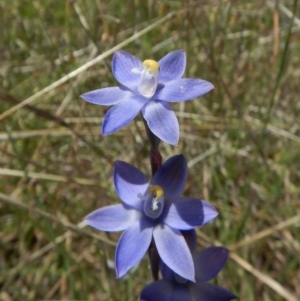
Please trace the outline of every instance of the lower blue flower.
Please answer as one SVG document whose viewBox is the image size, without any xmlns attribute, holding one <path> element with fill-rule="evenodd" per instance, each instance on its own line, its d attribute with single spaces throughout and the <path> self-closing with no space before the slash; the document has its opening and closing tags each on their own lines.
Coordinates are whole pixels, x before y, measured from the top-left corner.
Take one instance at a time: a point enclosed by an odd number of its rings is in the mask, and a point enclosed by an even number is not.
<svg viewBox="0 0 300 301">
<path fill-rule="evenodd" d="M 162 263 L 161 268 L 163 279 L 152 283 L 142 290 L 140 297 L 140 301 L 221 301 L 228 301 L 238 298 L 229 291 L 221 287 L 206 282 L 214 278 L 215 278 L 226 262 L 228 257 L 228 249 L 221 247 L 211 247 L 203 250 L 195 256 L 194 262 L 195 268 L 195 275 L 196 281 L 194 282 L 184 279 L 169 269 L 166 265 Z"/>
<path fill-rule="evenodd" d="M 122 204 L 108 206 L 94 211 L 85 218 L 87 224 L 99 230 L 106 231 L 120 231 L 125 230 L 118 243 L 115 256 L 117 278 L 126 274 L 128 270 L 138 263 L 146 252 L 153 237 L 160 257 L 168 267 L 182 277 L 191 281 L 195 281 L 195 270 L 192 256 L 188 246 L 180 230 L 191 230 L 206 223 L 215 218 L 218 214 L 214 207 L 208 203 L 199 199 L 181 196 L 187 179 L 187 162 L 181 154 L 167 160 L 157 172 L 149 183 L 145 175 L 138 169 L 122 161 L 114 162 L 114 186 Z"/>
</svg>

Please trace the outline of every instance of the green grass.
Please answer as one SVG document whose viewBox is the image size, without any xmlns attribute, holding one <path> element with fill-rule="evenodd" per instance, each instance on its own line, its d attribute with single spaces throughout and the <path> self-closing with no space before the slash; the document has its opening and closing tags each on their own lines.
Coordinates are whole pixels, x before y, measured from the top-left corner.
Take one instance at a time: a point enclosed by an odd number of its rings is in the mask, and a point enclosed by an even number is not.
<svg viewBox="0 0 300 301">
<path fill-rule="evenodd" d="M 201 197 L 214 205 L 221 212 L 217 219 L 199 230 L 198 248 L 220 243 L 232 250 L 231 258 L 215 282 L 233 291 L 242 301 L 273 300 L 297 301 L 300 297 L 300 230 L 300 128 L 299 124 L 300 114 L 300 11 L 298 1 L 286 0 L 277 9 L 268 1 L 117 1 L 80 0 L 76 1 L 0 0 L 0 153 L 0 301 L 33 300 L 137 300 L 140 290 L 151 281 L 146 258 L 124 279 L 116 280 L 113 266 L 114 248 L 120 234 L 107 234 L 78 226 L 84 216 L 99 207 L 118 202 L 111 180 L 113 161 L 119 159 L 135 165 L 150 176 L 149 150 L 142 122 L 139 118 L 124 129 L 108 137 L 101 137 L 99 126 L 107 109 L 83 102 L 79 95 L 90 90 L 117 84 L 110 71 L 111 55 L 107 55 L 97 63 L 44 93 L 36 94 L 99 55 L 103 54 L 152 24 L 152 29 L 129 42 L 121 48 L 143 59 L 150 58 L 159 59 L 173 49 L 184 49 L 187 54 L 186 76 L 206 79 L 214 83 L 216 89 L 204 97 L 173 107 L 180 121 L 181 136 L 178 149 L 162 143 L 161 150 L 164 159 L 182 152 L 190 164 L 186 195 Z M 27 105 L 8 113 L 6 111 L 27 99 Z"/>
</svg>

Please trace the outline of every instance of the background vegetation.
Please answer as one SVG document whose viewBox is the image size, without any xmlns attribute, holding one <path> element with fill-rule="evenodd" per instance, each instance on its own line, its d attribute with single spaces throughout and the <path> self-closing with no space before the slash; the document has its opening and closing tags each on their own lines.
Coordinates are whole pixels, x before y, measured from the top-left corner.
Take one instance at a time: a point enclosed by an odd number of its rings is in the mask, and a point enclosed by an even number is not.
<svg viewBox="0 0 300 301">
<path fill-rule="evenodd" d="M 299 80 L 300 74 L 300 10 L 296 0 L 278 1 L 203 1 L 79 0 L 75 1 L 33 0 L 0 0 L 0 153 L 0 301 L 34 300 L 137 300 L 139 292 L 151 280 L 146 259 L 124 279 L 116 280 L 113 266 L 114 250 L 119 234 L 102 233 L 82 226 L 81 219 L 95 209 L 110 203 L 118 203 L 111 179 L 113 161 L 117 159 L 128 161 L 150 175 L 148 144 L 141 119 L 137 120 L 116 134 L 102 138 L 99 127 L 107 108 L 85 103 L 78 95 L 88 91 L 117 84 L 111 73 L 111 54 L 121 48 L 143 59 L 150 58 L 158 60 L 170 51 L 183 48 L 187 54 L 186 76 L 206 79 L 214 83 L 216 89 L 200 99 L 173 106 L 180 121 L 181 136 L 178 148 L 162 143 L 161 148 L 164 159 L 182 152 L 188 161 L 190 169 L 185 194 L 202 198 L 212 203 L 221 212 L 217 219 L 199 230 L 198 249 L 215 244 L 221 244 L 231 249 L 231 258 L 215 283 L 231 290 L 244 301 L 265 300 L 275 301 L 284 300 L 295 301 L 300 299 L 300 230 L 300 122 Z"/>
</svg>

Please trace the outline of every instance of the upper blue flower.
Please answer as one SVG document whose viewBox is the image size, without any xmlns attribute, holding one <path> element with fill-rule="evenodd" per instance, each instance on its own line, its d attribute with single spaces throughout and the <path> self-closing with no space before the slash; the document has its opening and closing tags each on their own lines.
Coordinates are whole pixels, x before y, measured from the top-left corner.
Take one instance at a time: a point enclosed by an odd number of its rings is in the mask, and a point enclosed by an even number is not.
<svg viewBox="0 0 300 301">
<path fill-rule="evenodd" d="M 167 266 L 162 263 L 161 268 L 163 279 L 152 283 L 143 289 L 140 296 L 140 301 L 193 301 L 229 301 L 237 298 L 236 296 L 229 291 L 221 287 L 206 282 L 214 278 L 215 278 L 226 262 L 228 257 L 228 249 L 221 247 L 210 247 L 203 250 L 196 255 L 194 259 L 196 281 L 192 282 L 182 278 L 170 270 Z"/>
<path fill-rule="evenodd" d="M 124 51 L 119 51 L 114 54 L 112 64 L 112 71 L 115 78 L 123 86 L 119 87 L 112 87 L 95 90 L 81 95 L 84 100 L 100 105 L 114 105 L 106 114 L 103 122 L 102 129 L 103 135 L 107 135 L 112 134 L 126 125 L 135 118 L 137 114 L 141 111 L 150 129 L 157 137 L 166 142 L 173 145 L 177 145 L 179 138 L 179 125 L 176 117 L 168 102 L 180 102 L 190 100 L 200 96 L 210 91 L 214 87 L 210 82 L 199 79 L 181 78 L 185 70 L 186 64 L 186 55 L 184 51 L 180 50 L 176 50 L 163 57 L 160 61 L 146 60 L 143 62 L 134 56 Z"/>
<path fill-rule="evenodd" d="M 193 260 L 188 246 L 180 230 L 190 230 L 202 225 L 216 217 L 218 213 L 212 205 L 199 199 L 181 196 L 187 179 L 187 164 L 185 159 L 181 154 L 168 159 L 156 173 L 150 183 L 142 172 L 136 168 L 122 161 L 114 162 L 114 185 L 122 204 L 108 206 L 95 211 L 85 218 L 88 225 L 103 231 L 120 231 L 125 230 L 118 243 L 116 250 L 115 261 L 117 277 L 122 277 L 128 270 L 139 262 L 147 251 L 153 237 L 160 257 L 167 266 L 184 278 L 194 281 L 195 277 Z"/>
</svg>

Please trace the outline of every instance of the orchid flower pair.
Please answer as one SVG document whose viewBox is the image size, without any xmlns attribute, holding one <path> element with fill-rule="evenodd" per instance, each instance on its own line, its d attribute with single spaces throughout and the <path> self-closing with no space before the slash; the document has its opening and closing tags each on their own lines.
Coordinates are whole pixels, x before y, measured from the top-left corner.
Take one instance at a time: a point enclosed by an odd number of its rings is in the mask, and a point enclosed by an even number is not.
<svg viewBox="0 0 300 301">
<path fill-rule="evenodd" d="M 183 155 L 177 155 L 170 158 L 162 164 L 157 141 L 161 140 L 176 146 L 179 140 L 179 127 L 177 119 L 169 104 L 193 99 L 202 95 L 214 88 L 210 82 L 199 79 L 182 78 L 186 64 L 186 54 L 179 49 L 168 54 L 159 61 L 149 60 L 142 62 L 134 56 L 124 51 L 117 51 L 113 57 L 112 70 L 114 76 L 121 86 L 104 88 L 85 93 L 81 97 L 85 100 L 94 104 L 112 106 L 105 115 L 102 126 L 103 135 L 112 134 L 125 126 L 141 112 L 144 119 L 149 140 L 151 144 L 151 163 L 153 176 L 150 182 L 142 171 L 123 161 L 115 161 L 113 169 L 113 178 L 115 189 L 122 204 L 106 206 L 91 213 L 84 219 L 88 225 L 102 231 L 123 231 L 116 248 L 115 261 L 116 274 L 118 278 L 123 276 L 142 259 L 147 250 L 154 244 L 159 256 L 157 264 L 160 268 L 163 279 L 151 283 L 141 292 L 140 301 L 228 301 L 236 298 L 231 292 L 205 282 L 215 277 L 225 264 L 228 256 L 228 250 L 221 247 L 208 248 L 195 255 L 196 241 L 195 228 L 203 225 L 215 218 L 218 214 L 215 208 L 207 202 L 197 198 L 182 196 L 187 179 L 188 166 Z M 153 171 L 153 166 L 159 167 Z"/>
</svg>

